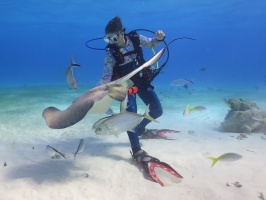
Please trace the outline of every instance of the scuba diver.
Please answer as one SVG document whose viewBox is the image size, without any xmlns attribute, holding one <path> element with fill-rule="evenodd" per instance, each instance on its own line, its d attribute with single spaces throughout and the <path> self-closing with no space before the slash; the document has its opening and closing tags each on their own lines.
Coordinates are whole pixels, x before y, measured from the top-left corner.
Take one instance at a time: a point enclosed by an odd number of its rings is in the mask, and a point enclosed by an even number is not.
<svg viewBox="0 0 266 200">
<path fill-rule="evenodd" d="M 109 21 L 105 28 L 105 35 L 104 39 L 108 44 L 106 48 L 105 47 L 106 52 L 104 60 L 104 68 L 102 77 L 99 83 L 99 85 L 108 83 L 124 76 L 131 72 L 135 69 L 142 65 L 145 61 L 143 57 L 142 47 L 155 48 L 165 39 L 165 33 L 161 30 L 155 31 L 155 38 L 149 38 L 139 34 L 135 30 L 125 34 L 125 29 L 122 24 L 121 18 L 117 16 Z M 162 185 L 163 184 L 154 171 L 154 167 L 160 167 L 177 177 L 182 178 L 172 167 L 156 158 L 151 156 L 140 147 L 139 137 L 146 138 L 163 138 L 164 133 L 157 129 L 151 129 L 152 132 L 145 128 L 151 121 L 145 118 L 144 118 L 135 129 L 134 132 L 130 131 L 127 132 L 130 141 L 132 152 L 131 151 L 132 156 L 136 161 L 138 165 L 142 167 L 149 178 Z M 155 92 L 151 82 L 155 77 L 159 71 L 154 72 L 150 66 L 141 71 L 132 77 L 131 80 L 134 84 L 129 91 L 127 106 L 126 111 L 137 113 L 136 93 L 144 103 L 149 106 L 150 110 L 149 115 L 155 119 L 161 116 L 163 112 L 161 104 Z"/>
<path fill-rule="evenodd" d="M 122 77 L 126 75 L 145 63 L 143 56 L 142 50 L 142 46 L 150 48 L 156 47 L 162 42 L 165 37 L 164 31 L 158 30 L 155 34 L 155 38 L 148 38 L 144 36 L 137 34 L 134 30 L 126 35 L 125 30 L 122 25 L 121 19 L 117 16 L 108 23 L 105 29 L 105 35 L 104 39 L 108 44 L 106 48 L 106 54 L 104 60 L 104 68 L 102 77 L 99 84 L 104 84 Z M 134 84 L 134 86 L 130 88 L 133 89 L 128 97 L 127 111 L 137 113 L 136 92 L 138 95 L 146 105 L 149 105 L 150 112 L 149 113 L 151 117 L 155 119 L 161 116 L 163 112 L 161 104 L 154 90 L 154 88 L 151 84 L 152 74 L 150 68 L 146 68 L 131 78 Z M 150 123 L 151 121 L 145 118 L 141 122 L 136 129 L 138 136 L 144 136 L 146 134 L 145 129 L 146 125 Z M 133 153 L 139 150 L 139 144 L 135 144 L 134 140 L 135 140 L 131 133 L 129 133 L 129 139 L 133 141 L 132 145 L 132 149 Z"/>
</svg>

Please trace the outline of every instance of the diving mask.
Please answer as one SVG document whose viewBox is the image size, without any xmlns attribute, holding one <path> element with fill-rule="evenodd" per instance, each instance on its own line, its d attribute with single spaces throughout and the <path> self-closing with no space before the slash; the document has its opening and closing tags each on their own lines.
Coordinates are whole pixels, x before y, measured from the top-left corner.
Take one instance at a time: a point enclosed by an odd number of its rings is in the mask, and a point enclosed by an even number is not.
<svg viewBox="0 0 266 200">
<path fill-rule="evenodd" d="M 110 44 L 116 44 L 118 42 L 119 34 L 122 34 L 120 33 L 125 32 L 126 29 L 124 27 L 122 30 L 117 33 L 110 33 L 105 36 L 104 35 L 104 39 L 103 37 L 104 41 Z"/>
<path fill-rule="evenodd" d="M 120 33 L 116 34 L 109 34 L 104 37 L 104 41 L 110 44 L 116 44 L 118 42 L 118 38 Z"/>
</svg>

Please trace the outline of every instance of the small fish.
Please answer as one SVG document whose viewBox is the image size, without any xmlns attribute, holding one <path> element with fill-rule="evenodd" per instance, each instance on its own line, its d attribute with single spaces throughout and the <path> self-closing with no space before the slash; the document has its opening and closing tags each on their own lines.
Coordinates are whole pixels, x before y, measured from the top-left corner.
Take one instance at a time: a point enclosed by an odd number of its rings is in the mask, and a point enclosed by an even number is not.
<svg viewBox="0 0 266 200">
<path fill-rule="evenodd" d="M 261 125 L 261 122 L 259 121 L 255 121 L 257 122 L 252 123 L 250 127 L 252 131 L 254 129 L 255 129 Z"/>
<path fill-rule="evenodd" d="M 76 156 L 77 154 L 82 152 L 84 148 L 84 139 L 81 139 L 77 149 L 75 153 L 74 154 L 74 159 L 76 159 Z"/>
<path fill-rule="evenodd" d="M 206 107 L 202 106 L 197 106 L 193 108 L 189 106 L 191 105 L 187 105 L 183 113 L 184 116 L 187 116 L 190 112 L 194 110 L 198 111 L 202 111 L 208 109 Z"/>
<path fill-rule="evenodd" d="M 252 119 L 256 121 L 260 121 L 261 122 L 266 123 L 266 118 L 262 118 L 264 117 L 257 115 L 259 116 L 253 116 Z"/>
<path fill-rule="evenodd" d="M 73 72 L 73 68 L 76 67 L 80 67 L 80 65 L 76 63 L 75 64 L 74 58 L 72 55 L 71 66 L 66 69 L 66 80 L 70 88 L 74 89 L 78 89 L 77 81 L 75 80 Z"/>
<path fill-rule="evenodd" d="M 237 182 L 232 183 L 235 187 L 240 188 L 243 186 L 237 181 Z"/>
<path fill-rule="evenodd" d="M 213 91 L 214 89 L 215 88 L 209 87 L 207 87 L 208 90 Z"/>
<path fill-rule="evenodd" d="M 54 148 L 49 145 L 47 145 L 46 148 L 47 153 L 54 159 L 55 158 L 56 159 L 60 159 L 62 157 L 66 159 L 67 159 L 65 155 L 57 150 L 57 149 Z"/>
<path fill-rule="evenodd" d="M 80 175 L 83 177 L 86 178 L 90 177 L 89 176 L 89 174 L 85 173 L 84 173 Z"/>
<path fill-rule="evenodd" d="M 208 157 L 211 161 L 212 159 L 212 163 L 211 167 L 213 167 L 217 161 L 236 161 L 242 158 L 242 155 L 235 153 L 226 153 L 222 155 L 217 158 L 212 157 Z"/>
<path fill-rule="evenodd" d="M 190 83 L 194 84 L 194 82 L 190 80 L 186 79 L 179 79 L 172 81 L 170 84 L 170 85 L 175 86 L 181 86 L 187 89 L 188 87 L 188 83 Z"/>
<path fill-rule="evenodd" d="M 134 132 L 134 128 L 139 124 L 143 117 L 144 117 L 152 121 L 159 122 L 154 119 L 148 114 L 149 110 L 149 106 L 148 105 L 145 112 L 142 116 L 136 113 L 128 112 L 124 112 L 117 114 L 98 120 L 93 126 L 95 130 L 96 135 L 113 135 L 117 136 L 121 133 L 126 131 L 130 131 Z"/>
<path fill-rule="evenodd" d="M 223 100 L 228 107 L 231 108 L 231 106 L 228 100 L 224 98 L 223 99 Z"/>
<path fill-rule="evenodd" d="M 260 90 L 260 87 L 258 86 L 254 86 L 255 91 L 256 90 Z"/>
<path fill-rule="evenodd" d="M 189 129 L 188 134 L 194 134 L 197 133 L 193 130 L 190 130 Z"/>
<path fill-rule="evenodd" d="M 206 71 L 208 69 L 204 67 L 202 67 L 202 69 L 201 67 L 199 71 L 202 72 Z"/>
</svg>

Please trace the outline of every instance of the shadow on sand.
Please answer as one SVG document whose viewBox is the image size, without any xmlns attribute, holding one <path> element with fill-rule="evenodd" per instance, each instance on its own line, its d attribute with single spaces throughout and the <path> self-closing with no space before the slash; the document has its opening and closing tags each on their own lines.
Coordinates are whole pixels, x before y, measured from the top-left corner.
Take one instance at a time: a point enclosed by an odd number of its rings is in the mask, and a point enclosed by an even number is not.
<svg viewBox="0 0 266 200">
<path fill-rule="evenodd" d="M 60 158 L 62 159 L 52 159 L 45 151 L 46 145 L 48 144 L 43 144 L 35 146 L 35 149 L 42 148 L 42 152 L 35 155 L 35 158 L 30 155 L 24 155 L 32 162 L 25 161 L 26 164 L 11 168 L 7 173 L 6 178 L 7 180 L 24 179 L 30 179 L 38 184 L 42 184 L 44 182 L 56 182 L 67 181 L 77 177 L 78 176 L 74 174 L 85 172 L 83 171 L 88 171 L 88 166 L 85 164 L 90 162 L 90 159 L 97 157 L 103 157 L 107 159 L 111 159 L 116 161 L 125 160 L 125 158 L 110 152 L 114 152 L 113 147 L 129 147 L 129 143 L 112 143 L 106 142 L 100 138 L 94 137 L 88 137 L 84 139 L 84 149 L 81 154 L 78 154 L 76 160 L 74 160 L 73 152 L 75 152 L 79 143 L 79 139 L 71 139 L 67 141 L 61 141 L 59 140 L 55 143 L 50 143 L 49 145 L 54 147 L 58 147 L 62 146 L 64 149 L 64 153 L 68 159 Z M 41 160 L 39 161 L 33 161 L 35 160 Z"/>
</svg>

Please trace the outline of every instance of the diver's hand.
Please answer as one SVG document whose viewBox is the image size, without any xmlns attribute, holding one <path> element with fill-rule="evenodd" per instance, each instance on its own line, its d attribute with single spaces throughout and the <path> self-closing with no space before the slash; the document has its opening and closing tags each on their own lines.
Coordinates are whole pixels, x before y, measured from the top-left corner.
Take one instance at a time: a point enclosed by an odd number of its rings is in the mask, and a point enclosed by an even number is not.
<svg viewBox="0 0 266 200">
<path fill-rule="evenodd" d="M 165 37 L 165 33 L 161 30 L 157 30 L 155 34 L 155 36 L 156 40 L 160 41 L 164 39 Z"/>
</svg>

